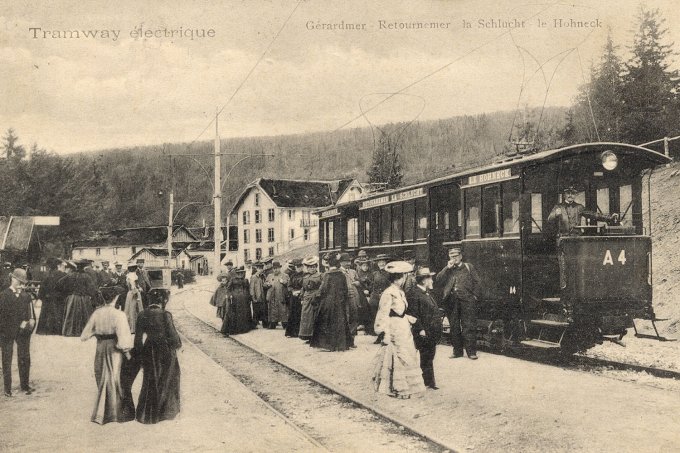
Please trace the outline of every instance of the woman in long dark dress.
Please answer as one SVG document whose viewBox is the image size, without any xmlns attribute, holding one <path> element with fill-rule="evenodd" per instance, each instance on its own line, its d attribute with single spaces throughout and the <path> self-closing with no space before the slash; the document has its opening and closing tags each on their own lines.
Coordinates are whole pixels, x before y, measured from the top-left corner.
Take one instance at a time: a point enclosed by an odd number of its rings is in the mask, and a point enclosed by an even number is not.
<svg viewBox="0 0 680 453">
<path fill-rule="evenodd" d="M 62 335 L 79 337 L 93 312 L 96 300 L 98 296 L 98 290 L 94 281 L 85 271 L 85 267 L 91 262 L 88 260 L 80 260 L 75 262 L 76 267 L 76 271 L 67 275 L 59 281 L 62 293 L 66 295 L 66 306 L 64 320 L 62 328 Z"/>
<path fill-rule="evenodd" d="M 156 423 L 160 421 L 174 419 L 180 410 L 180 369 L 176 354 L 176 350 L 181 347 L 181 340 L 175 328 L 172 315 L 164 309 L 164 297 L 157 291 L 151 291 L 149 295 L 149 305 L 137 318 L 134 346 L 134 354 L 141 363 L 143 371 L 143 382 L 137 406 L 136 415 L 137 422 L 148 424 Z"/>
<path fill-rule="evenodd" d="M 228 335 L 244 333 L 250 331 L 253 326 L 252 321 L 251 307 L 250 288 L 249 282 L 245 278 L 245 270 L 241 267 L 236 270 L 234 275 L 227 285 L 227 297 L 221 329 L 221 333 Z"/>
<path fill-rule="evenodd" d="M 59 282 L 66 274 L 57 268 L 61 261 L 57 259 L 51 259 L 46 263 L 49 270 L 47 277 L 41 282 L 37 298 L 42 301 L 39 320 L 36 333 L 43 335 L 61 335 L 65 308 L 64 301 L 65 296 L 61 292 Z"/>
<path fill-rule="evenodd" d="M 98 392 L 91 420 L 102 425 L 109 422 L 125 422 L 134 419 L 134 406 L 131 399 L 125 398 L 121 381 L 121 369 L 125 360 L 130 358 L 130 352 L 133 342 L 125 314 L 115 308 L 117 298 L 124 294 L 125 289 L 121 287 L 108 287 L 102 289 L 103 298 L 108 302 L 95 310 L 82 332 L 81 340 L 85 341 L 93 336 L 97 338 L 97 345 L 94 366 Z"/>
<path fill-rule="evenodd" d="M 291 263 L 294 269 L 290 274 L 290 278 L 288 286 L 289 297 L 288 312 L 288 319 L 285 334 L 286 337 L 298 337 L 301 320 L 301 312 L 302 308 L 301 303 L 301 293 L 302 291 L 304 274 L 302 260 L 301 258 L 296 258 Z"/>
<path fill-rule="evenodd" d="M 329 268 L 323 277 L 319 292 L 319 310 L 314 325 L 310 346 L 331 351 L 343 351 L 349 349 L 354 342 L 350 331 L 347 306 L 348 302 L 348 290 L 346 276 L 339 268 L 339 254 L 332 254 L 328 259 Z"/>
</svg>

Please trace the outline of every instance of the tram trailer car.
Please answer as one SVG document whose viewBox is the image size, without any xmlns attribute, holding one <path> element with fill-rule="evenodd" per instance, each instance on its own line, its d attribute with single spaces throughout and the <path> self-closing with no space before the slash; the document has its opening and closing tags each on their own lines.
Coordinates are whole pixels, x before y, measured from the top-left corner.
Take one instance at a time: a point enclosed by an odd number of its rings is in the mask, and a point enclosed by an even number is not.
<svg viewBox="0 0 680 453">
<path fill-rule="evenodd" d="M 647 197 L 643 210 L 643 185 L 647 185 L 647 196 L 653 167 L 671 162 L 667 156 L 639 146 L 616 143 L 587 143 L 514 157 L 401 189 L 371 195 L 362 199 L 319 210 L 319 254 L 344 251 L 354 254 L 361 248 L 372 257 L 380 253 L 399 259 L 407 248 L 415 252 L 418 263 L 439 272 L 448 262 L 447 248 L 452 245 L 461 246 L 464 260 L 476 266 L 482 281 L 482 294 L 478 303 L 478 342 L 492 348 L 523 347 L 554 349 L 570 353 L 590 347 L 607 339 L 620 340 L 636 318 L 655 321 L 652 298 L 651 208 Z M 617 222 L 581 219 L 581 224 L 572 235 L 559 235 L 556 224 L 547 220 L 556 203 L 562 201 L 563 190 L 572 186 L 577 189 L 576 201 L 588 211 L 602 215 L 618 214 Z"/>
</svg>

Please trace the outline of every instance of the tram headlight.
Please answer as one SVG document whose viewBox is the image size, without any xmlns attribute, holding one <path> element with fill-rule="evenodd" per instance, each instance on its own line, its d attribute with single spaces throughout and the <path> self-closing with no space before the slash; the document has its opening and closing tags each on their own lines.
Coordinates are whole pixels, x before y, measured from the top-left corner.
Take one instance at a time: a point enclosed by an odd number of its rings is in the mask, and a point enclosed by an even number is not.
<svg viewBox="0 0 680 453">
<path fill-rule="evenodd" d="M 618 158 L 614 152 L 608 150 L 601 153 L 601 158 L 602 164 L 605 169 L 609 171 L 613 170 L 617 167 L 618 163 Z"/>
</svg>

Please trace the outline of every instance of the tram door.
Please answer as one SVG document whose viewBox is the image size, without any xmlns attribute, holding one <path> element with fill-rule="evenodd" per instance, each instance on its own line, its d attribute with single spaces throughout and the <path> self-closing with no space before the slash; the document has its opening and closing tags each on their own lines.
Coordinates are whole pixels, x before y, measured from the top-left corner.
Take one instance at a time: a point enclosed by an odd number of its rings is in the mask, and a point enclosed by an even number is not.
<svg viewBox="0 0 680 453">
<path fill-rule="evenodd" d="M 461 241 L 460 208 L 460 189 L 458 185 L 453 183 L 443 185 L 430 188 L 430 211 L 429 264 L 432 270 L 437 272 L 445 266 L 448 260 L 447 246 L 456 241 Z"/>
</svg>

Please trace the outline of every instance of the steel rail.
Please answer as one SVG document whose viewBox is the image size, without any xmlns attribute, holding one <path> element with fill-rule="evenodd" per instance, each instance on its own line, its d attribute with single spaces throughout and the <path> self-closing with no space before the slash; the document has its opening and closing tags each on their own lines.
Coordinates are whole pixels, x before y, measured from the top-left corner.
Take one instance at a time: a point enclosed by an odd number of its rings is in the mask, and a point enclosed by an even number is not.
<svg viewBox="0 0 680 453">
<path fill-rule="evenodd" d="M 251 345 L 233 336 L 228 337 L 252 352 L 262 356 L 295 374 L 299 375 L 325 389 L 340 396 L 345 399 L 387 421 L 404 428 L 404 430 L 413 435 L 421 438 L 435 445 L 445 451 L 455 453 L 463 450 L 457 447 L 452 447 L 442 440 L 434 437 L 426 433 L 411 425 L 409 422 L 387 413 L 365 401 L 350 395 L 331 384 L 320 381 L 307 373 L 289 365 L 268 354 L 258 350 Z M 214 326 L 194 314 L 186 305 L 183 300 L 182 308 L 193 317 L 199 321 L 212 329 L 217 330 Z M 189 288 L 183 291 L 175 293 L 174 296 L 193 289 Z"/>
</svg>

